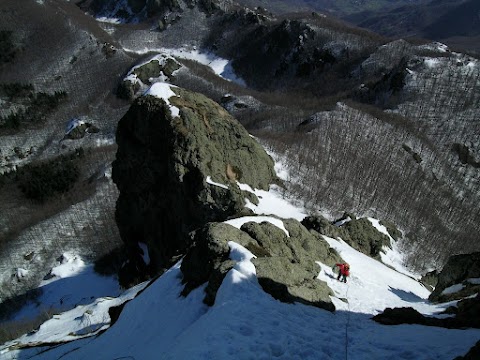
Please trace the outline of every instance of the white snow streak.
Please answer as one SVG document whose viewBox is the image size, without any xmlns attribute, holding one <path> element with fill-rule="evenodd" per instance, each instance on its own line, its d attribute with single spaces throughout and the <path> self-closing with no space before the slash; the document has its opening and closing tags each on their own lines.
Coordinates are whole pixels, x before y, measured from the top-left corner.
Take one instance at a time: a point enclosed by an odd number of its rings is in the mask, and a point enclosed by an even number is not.
<svg viewBox="0 0 480 360">
<path fill-rule="evenodd" d="M 214 182 L 211 178 L 211 176 L 207 176 L 206 181 L 208 183 L 212 185 L 214 185 L 225 189 L 229 189 L 228 186 L 217 182 Z"/>
<path fill-rule="evenodd" d="M 172 117 L 178 117 L 180 110 L 176 107 L 170 104 L 169 99 L 172 97 L 177 96 L 171 89 L 175 85 L 171 85 L 166 83 L 162 83 L 159 82 L 154 84 L 144 93 L 145 97 L 147 95 L 154 96 L 158 98 L 163 99 L 169 107 L 171 112 Z"/>
</svg>

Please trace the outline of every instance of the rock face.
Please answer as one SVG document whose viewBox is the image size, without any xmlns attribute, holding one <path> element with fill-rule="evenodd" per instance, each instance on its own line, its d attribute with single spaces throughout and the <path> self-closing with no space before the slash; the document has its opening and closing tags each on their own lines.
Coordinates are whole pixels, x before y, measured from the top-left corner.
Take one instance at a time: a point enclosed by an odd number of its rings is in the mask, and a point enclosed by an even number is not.
<svg viewBox="0 0 480 360">
<path fill-rule="evenodd" d="M 195 233 L 194 238 L 194 244 L 185 257 L 181 267 L 184 277 L 185 288 L 183 294 L 187 294 L 194 288 L 208 281 L 204 302 L 213 306 L 216 293 L 226 274 L 236 263 L 229 258 L 229 250 L 228 241 L 234 241 L 250 250 L 257 257 L 252 260 L 255 266 L 259 283 L 265 291 L 280 301 L 289 302 L 299 302 L 333 311 L 335 308 L 329 296 L 333 294 L 326 283 L 317 279 L 320 268 L 314 261 L 320 261 L 329 266 L 342 260 L 337 253 L 318 235 L 309 231 L 297 221 L 289 219 L 282 222 L 289 233 L 289 236 L 281 229 L 268 222 L 259 223 L 253 222 L 245 223 L 240 230 L 224 223 L 209 223 Z"/>
<path fill-rule="evenodd" d="M 260 251 L 251 250 L 258 257 L 252 261 L 256 268 L 258 280 L 263 289 L 277 299 L 287 302 L 300 302 L 323 308 L 331 311 L 335 309 L 328 295 L 334 295 L 328 286 L 317 278 L 319 271 L 319 265 L 314 262 L 319 260 L 329 266 L 341 260 L 340 256 L 319 236 L 309 231 L 295 219 L 284 220 L 285 227 L 289 233 L 289 237 L 279 228 L 267 222 L 259 224 L 252 222 L 244 224 L 241 229 L 250 235 L 260 245 Z"/>
<path fill-rule="evenodd" d="M 412 308 L 397 308 L 393 309 L 387 308 L 383 313 L 378 315 L 373 318 L 377 322 L 388 325 L 405 324 L 421 324 L 429 326 L 437 326 L 449 328 L 460 328 L 471 327 L 480 328 L 480 286 L 477 281 L 480 276 L 480 252 L 469 254 L 452 256 L 439 274 L 435 272 L 429 273 L 425 278 L 425 282 L 438 280 L 435 289 L 429 297 L 430 301 L 444 302 L 464 298 L 455 305 L 450 307 L 444 312 L 455 315 L 453 317 L 441 318 L 425 317 Z M 475 298 L 469 296 L 476 294 Z M 449 288 L 451 290 L 444 291 Z"/>
<path fill-rule="evenodd" d="M 420 281 L 420 282 L 432 291 L 434 290 L 437 285 L 438 281 L 438 273 L 436 270 L 432 270 L 434 271 L 429 272 L 422 277 Z"/>
<path fill-rule="evenodd" d="M 438 275 L 438 282 L 435 289 L 429 297 L 430 300 L 439 302 L 448 301 L 465 297 L 477 293 L 480 289 L 480 285 L 470 279 L 476 279 L 480 278 L 480 252 L 475 252 L 477 253 L 457 255 L 450 257 L 443 269 Z M 445 289 L 457 284 L 461 284 L 463 288 L 453 292 L 448 291 L 444 292 Z"/>
<path fill-rule="evenodd" d="M 209 305 L 213 305 L 217 291 L 221 284 L 223 279 L 228 271 L 233 267 L 234 263 L 229 257 L 230 250 L 228 245 L 228 241 L 234 241 L 243 246 L 248 247 L 258 245 L 255 240 L 242 231 L 226 223 L 208 223 L 194 234 L 194 245 L 189 251 L 182 262 L 181 269 L 184 276 L 183 281 L 185 285 L 183 293 L 185 295 L 198 286 L 208 281 L 208 284 L 205 290 L 206 294 L 204 302 Z"/>
<path fill-rule="evenodd" d="M 268 189 L 269 185 L 277 181 L 273 168 L 273 162 L 260 145 L 255 142 L 241 125 L 220 106 L 202 95 L 173 87 L 177 96 L 170 97 L 169 102 L 179 109 L 179 116 L 172 117 L 171 108 L 163 100 L 153 96 L 145 96 L 137 99 L 119 123 L 117 131 L 118 152 L 113 167 L 113 179 L 120 191 L 116 212 L 116 219 L 121 236 L 129 251 L 130 263 L 124 273 L 141 274 L 148 270 L 155 272 L 171 264 L 172 258 L 183 254 L 191 242 L 189 232 L 211 221 L 220 221 L 246 211 L 244 207 L 244 196 L 236 182 L 242 182 L 259 189 Z M 139 243 L 147 244 L 150 263 L 145 263 Z"/>
<path fill-rule="evenodd" d="M 156 55 L 148 61 L 142 64 L 135 66 L 129 71 L 127 75 L 119 85 L 116 92 L 118 97 L 127 100 L 133 101 L 134 99 L 141 90 L 145 91 L 152 83 L 161 79 L 171 81 L 174 77 L 174 73 L 181 68 L 181 64 L 177 62 L 174 58 L 166 55 Z"/>
<path fill-rule="evenodd" d="M 310 216 L 301 221 L 306 228 L 314 230 L 321 234 L 335 238 L 339 237 L 355 249 L 375 258 L 379 258 L 381 249 L 385 246 L 390 246 L 390 239 L 384 234 L 378 231 L 367 218 L 352 219 L 340 226 L 333 225 L 326 219 L 321 216 Z"/>
<path fill-rule="evenodd" d="M 386 308 L 383 313 L 374 316 L 373 320 L 384 325 L 414 324 L 427 325 L 427 318 L 411 307 L 405 308 Z"/>
<path fill-rule="evenodd" d="M 419 324 L 429 326 L 435 326 L 449 328 L 460 328 L 460 329 L 469 327 L 480 328 L 480 295 L 477 294 L 476 298 L 466 299 L 460 301 L 454 311 L 454 317 L 442 318 L 427 317 L 421 314 L 413 308 L 387 308 L 384 312 L 373 317 L 375 321 L 385 325 L 414 324 Z"/>
</svg>

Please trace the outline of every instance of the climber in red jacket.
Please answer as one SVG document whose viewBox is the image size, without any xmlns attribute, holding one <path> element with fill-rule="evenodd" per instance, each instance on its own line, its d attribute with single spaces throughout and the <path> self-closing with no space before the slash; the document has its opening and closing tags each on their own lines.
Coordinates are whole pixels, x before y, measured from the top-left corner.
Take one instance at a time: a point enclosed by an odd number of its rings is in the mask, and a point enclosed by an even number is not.
<svg viewBox="0 0 480 360">
<path fill-rule="evenodd" d="M 336 265 L 335 263 L 334 270 L 336 266 L 337 267 L 339 268 L 339 271 L 337 279 L 345 283 L 347 282 L 346 278 L 350 275 L 349 271 L 350 269 L 350 265 L 347 263 L 337 263 Z"/>
</svg>

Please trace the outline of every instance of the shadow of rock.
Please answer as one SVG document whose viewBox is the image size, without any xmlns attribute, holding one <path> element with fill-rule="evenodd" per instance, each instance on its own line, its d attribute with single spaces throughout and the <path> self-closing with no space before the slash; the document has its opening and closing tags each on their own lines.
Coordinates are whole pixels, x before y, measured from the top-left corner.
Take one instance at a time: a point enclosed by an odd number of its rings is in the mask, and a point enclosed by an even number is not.
<svg viewBox="0 0 480 360">
<path fill-rule="evenodd" d="M 424 302 L 424 299 L 411 292 L 409 292 L 402 290 L 390 287 L 389 286 L 389 290 L 401 299 L 401 300 L 412 303 Z"/>
</svg>

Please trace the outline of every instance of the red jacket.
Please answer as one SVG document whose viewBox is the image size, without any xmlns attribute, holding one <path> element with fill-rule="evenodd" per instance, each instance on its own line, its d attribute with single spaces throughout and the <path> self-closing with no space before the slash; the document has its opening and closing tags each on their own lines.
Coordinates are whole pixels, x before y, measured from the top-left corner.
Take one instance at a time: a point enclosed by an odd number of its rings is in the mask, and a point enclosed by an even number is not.
<svg viewBox="0 0 480 360">
<path fill-rule="evenodd" d="M 349 276 L 349 266 L 348 266 L 345 264 L 343 264 L 337 263 L 336 266 L 339 267 L 339 270 L 342 275 Z"/>
</svg>

